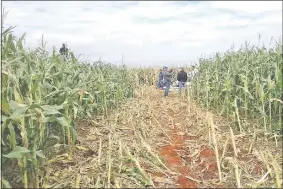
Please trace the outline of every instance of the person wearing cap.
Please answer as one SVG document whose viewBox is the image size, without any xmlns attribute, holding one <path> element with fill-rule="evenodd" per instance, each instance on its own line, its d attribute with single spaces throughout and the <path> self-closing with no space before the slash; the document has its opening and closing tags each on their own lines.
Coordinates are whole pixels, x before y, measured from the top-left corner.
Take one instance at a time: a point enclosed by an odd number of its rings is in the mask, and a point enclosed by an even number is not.
<svg viewBox="0 0 283 189">
<path fill-rule="evenodd" d="M 181 68 L 179 73 L 178 73 L 177 77 L 179 88 L 179 94 L 181 95 L 182 90 L 183 86 L 184 88 L 187 81 L 187 74 L 184 70 L 184 68 Z"/>
<path fill-rule="evenodd" d="M 162 73 L 164 82 L 165 82 L 166 90 L 165 88 L 164 96 L 167 97 L 168 95 L 171 83 L 171 80 L 173 72 L 172 71 L 174 70 L 170 69 L 169 71 L 168 67 L 165 67 Z"/>
</svg>

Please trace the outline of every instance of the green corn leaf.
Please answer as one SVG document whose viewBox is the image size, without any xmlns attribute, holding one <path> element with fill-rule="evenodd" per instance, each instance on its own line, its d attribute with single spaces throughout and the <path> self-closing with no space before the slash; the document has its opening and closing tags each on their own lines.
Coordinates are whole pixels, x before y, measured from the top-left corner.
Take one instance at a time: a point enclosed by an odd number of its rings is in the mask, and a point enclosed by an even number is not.
<svg viewBox="0 0 283 189">
<path fill-rule="evenodd" d="M 20 107 L 16 109 L 9 118 L 12 119 L 19 119 L 25 116 L 25 112 L 27 111 L 29 107 L 25 105 L 23 106 L 18 106 Z"/>
<path fill-rule="evenodd" d="M 48 105 L 43 105 L 40 107 L 44 110 L 44 114 L 46 115 L 61 114 L 57 109 L 59 108 L 57 107 L 53 106 L 55 107 Z"/>
<path fill-rule="evenodd" d="M 6 115 L 10 115 L 10 107 L 6 99 L 3 94 L 2 92 L 1 97 L 1 111 L 3 111 Z"/>
<path fill-rule="evenodd" d="M 42 86 L 43 89 L 53 89 L 54 87 L 54 86 L 47 82 L 44 82 Z"/>
<path fill-rule="evenodd" d="M 31 151 L 23 147 L 17 146 L 11 151 L 11 152 L 6 155 L 3 155 L 3 156 L 8 158 L 10 159 L 14 158 L 18 159 L 22 158 L 22 157 L 30 152 Z"/>
<path fill-rule="evenodd" d="M 27 105 L 23 104 L 19 104 L 16 102 L 12 100 L 9 102 L 10 109 L 14 111 L 17 109 L 21 108 L 22 107 L 29 107 Z"/>
<path fill-rule="evenodd" d="M 4 115 L 3 114 L 0 118 L 0 120 L 4 123 L 7 121 L 8 117 Z"/>
<path fill-rule="evenodd" d="M 45 159 L 46 157 L 43 155 L 42 150 L 38 150 L 40 151 L 36 151 L 36 154 L 37 156 Z"/>
<path fill-rule="evenodd" d="M 77 134 L 76 130 L 72 127 L 71 129 L 72 133 L 73 143 L 75 145 L 77 138 Z"/>
<path fill-rule="evenodd" d="M 2 188 L 12 188 L 10 184 L 7 180 L 2 177 Z"/>
<path fill-rule="evenodd" d="M 13 125 L 11 123 L 8 125 L 9 131 L 10 136 L 9 134 L 10 145 L 13 150 L 16 146 L 16 135 Z"/>
<path fill-rule="evenodd" d="M 57 120 L 57 121 L 60 125 L 68 127 L 67 126 L 69 125 L 67 119 L 66 121 L 65 117 L 60 117 L 55 119 Z"/>
<path fill-rule="evenodd" d="M 22 43 L 25 37 L 26 33 L 24 33 L 19 39 L 17 43 L 17 47 L 18 46 L 20 50 L 24 50 L 23 47 Z"/>
<path fill-rule="evenodd" d="M 41 108 L 42 107 L 38 104 L 33 104 L 29 106 L 29 109 Z"/>
<path fill-rule="evenodd" d="M 3 115 L 1 117 L 1 121 L 3 121 L 3 124 L 1 124 L 1 132 L 3 137 L 4 130 L 6 129 L 7 125 L 9 125 L 9 124 L 11 120 L 10 119 L 9 120 L 7 116 Z"/>
<path fill-rule="evenodd" d="M 55 95 L 60 92 L 62 92 L 60 90 L 56 89 L 56 90 L 50 93 L 44 97 L 42 98 L 46 99 L 51 97 Z"/>
<path fill-rule="evenodd" d="M 15 26 L 11 26 L 2 32 L 2 36 L 6 36 L 8 34 L 15 28 L 17 27 Z"/>
</svg>

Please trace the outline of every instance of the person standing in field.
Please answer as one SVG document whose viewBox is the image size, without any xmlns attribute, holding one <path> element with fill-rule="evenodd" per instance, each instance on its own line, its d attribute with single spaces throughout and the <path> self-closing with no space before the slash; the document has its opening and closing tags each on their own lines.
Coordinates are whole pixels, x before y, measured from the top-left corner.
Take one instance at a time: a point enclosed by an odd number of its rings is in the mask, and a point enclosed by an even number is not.
<svg viewBox="0 0 283 189">
<path fill-rule="evenodd" d="M 171 83 L 171 80 L 173 72 L 172 73 L 173 69 L 170 69 L 169 71 L 168 67 L 165 67 L 164 71 L 162 73 L 164 82 L 165 82 L 166 89 L 165 90 L 164 96 L 166 97 L 168 96 Z"/>
<path fill-rule="evenodd" d="M 160 69 L 159 72 L 158 84 L 158 88 L 161 89 L 163 89 L 163 78 L 162 71 L 164 70 Z"/>
<path fill-rule="evenodd" d="M 190 83 L 194 78 L 195 80 L 195 78 L 198 74 L 198 70 L 194 67 L 196 66 L 192 66 L 192 71 L 190 71 L 189 76 Z"/>
<path fill-rule="evenodd" d="M 68 48 L 66 48 L 64 43 L 63 42 L 61 49 L 60 47 L 59 53 L 62 55 L 67 55 L 68 51 Z"/>
<path fill-rule="evenodd" d="M 184 71 L 184 68 L 181 68 L 180 72 L 178 73 L 177 77 L 179 88 L 179 94 L 181 95 L 182 90 L 183 86 L 184 88 L 187 81 L 187 72 Z"/>
</svg>

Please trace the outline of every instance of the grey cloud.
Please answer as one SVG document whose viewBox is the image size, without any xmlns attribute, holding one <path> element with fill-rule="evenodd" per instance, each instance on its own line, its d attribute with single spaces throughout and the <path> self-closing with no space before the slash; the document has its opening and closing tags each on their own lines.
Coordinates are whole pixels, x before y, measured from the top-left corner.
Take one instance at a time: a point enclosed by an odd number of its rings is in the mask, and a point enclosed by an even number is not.
<svg viewBox="0 0 283 189">
<path fill-rule="evenodd" d="M 19 25 L 15 30 L 15 34 L 19 36 L 27 31 L 26 46 L 35 47 L 39 42 L 39 38 L 42 32 L 48 42 L 47 47 L 50 51 L 53 45 L 60 47 L 62 42 L 66 40 L 72 49 L 77 54 L 83 53 L 85 57 L 89 57 L 96 60 L 101 56 L 104 60 L 111 62 L 119 62 L 121 58 L 121 54 L 124 53 L 126 63 L 140 65 L 156 65 L 165 64 L 169 65 L 173 63 L 180 64 L 187 63 L 196 59 L 205 52 L 209 54 L 216 51 L 226 51 L 234 41 L 240 44 L 249 39 L 257 35 L 257 32 L 264 32 L 265 40 L 272 35 L 279 36 L 282 30 L 282 25 L 278 25 L 278 19 L 269 24 L 267 17 L 279 13 L 267 11 L 250 13 L 246 11 L 234 11 L 230 9 L 226 11 L 222 9 L 211 8 L 211 2 L 200 2 L 196 3 L 190 2 L 160 2 L 160 5 L 167 7 L 166 10 L 175 11 L 174 14 L 164 12 L 160 6 L 156 6 L 162 15 L 157 17 L 153 14 L 155 9 L 151 10 L 150 14 L 142 13 L 147 11 L 146 5 L 151 6 L 150 2 L 136 2 L 122 1 L 116 2 L 112 1 L 104 2 L 95 1 L 91 2 L 84 1 L 68 2 L 51 1 L 41 2 L 37 1 L 31 2 L 8 2 L 4 1 L 3 7 L 11 8 L 17 12 L 11 13 L 11 17 L 8 16 L 6 26 L 11 25 Z M 177 10 L 187 10 L 179 14 Z M 175 6 L 175 9 L 170 9 L 170 6 Z M 158 5 L 157 1 L 151 5 Z M 138 6 L 142 5 L 143 9 Z M 264 23 L 260 22 L 265 19 Z"/>
</svg>

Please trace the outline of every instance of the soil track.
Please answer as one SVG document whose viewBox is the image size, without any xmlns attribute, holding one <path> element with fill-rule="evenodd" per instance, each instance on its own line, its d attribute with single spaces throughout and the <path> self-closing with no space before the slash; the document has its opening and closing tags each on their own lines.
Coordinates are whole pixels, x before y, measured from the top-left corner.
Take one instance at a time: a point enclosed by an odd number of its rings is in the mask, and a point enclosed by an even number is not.
<svg viewBox="0 0 283 189">
<path fill-rule="evenodd" d="M 168 127 L 167 131 L 169 135 L 171 141 L 171 145 L 161 146 L 158 150 L 161 156 L 165 161 L 167 165 L 171 170 L 179 173 L 179 176 L 174 179 L 174 182 L 177 183 L 179 188 L 198 188 L 199 186 L 200 179 L 218 179 L 217 165 L 214 150 L 207 145 L 203 145 L 198 153 L 199 155 L 196 162 L 197 162 L 198 166 L 196 167 L 191 166 L 192 162 L 192 158 L 190 156 L 189 151 L 186 150 L 185 143 L 187 141 L 194 141 L 200 143 L 198 137 L 194 136 L 189 136 L 183 131 L 190 128 L 187 124 L 185 119 L 187 115 L 187 111 L 185 107 L 186 106 L 182 106 L 181 99 L 176 93 L 176 91 L 170 93 L 170 96 L 166 100 L 165 104 L 170 105 L 173 100 L 180 99 L 180 107 L 179 112 L 174 112 L 173 108 L 165 107 L 170 112 L 167 112 L 168 120 L 173 120 L 172 127 Z M 166 126 L 166 120 L 161 124 Z M 218 189 L 219 188 L 224 186 L 217 185 Z M 157 104 L 156 108 L 160 108 Z M 154 184 L 158 186 L 158 182 Z M 161 114 L 165 112 L 160 111 Z M 200 172 L 199 170 L 205 170 Z"/>
<path fill-rule="evenodd" d="M 193 138 L 188 136 L 182 135 L 177 130 L 173 130 L 171 134 L 172 145 L 165 146 L 160 148 L 159 151 L 161 155 L 166 161 L 167 165 L 173 170 L 181 174 L 174 180 L 179 184 L 179 188 L 198 188 L 198 183 L 195 181 L 196 177 L 201 177 L 195 174 L 198 172 L 189 165 L 192 161 L 185 149 L 184 146 L 186 140 L 192 140 Z M 203 177 L 207 179 L 212 178 L 217 178 L 217 165 L 214 157 L 215 157 L 214 151 L 207 146 L 204 146 L 200 152 L 200 158 L 197 163 L 200 163 L 200 159 L 206 160 L 203 163 L 199 164 L 199 168 L 203 169 L 207 167 L 207 170 L 203 173 Z M 190 178 L 189 180 L 188 175 Z"/>
<path fill-rule="evenodd" d="M 163 98 L 163 91 L 159 91 L 152 87 L 142 89 L 136 94 L 136 98 L 130 99 L 123 103 L 119 109 L 112 110 L 107 118 L 97 117 L 92 120 L 81 121 L 78 126 L 78 136 L 79 144 L 74 149 L 74 156 L 70 159 L 67 154 L 59 155 L 50 162 L 45 176 L 48 183 L 44 186 L 57 188 L 66 187 L 74 187 L 97 188 L 105 187 L 142 188 L 146 186 L 165 188 L 206 188 L 237 187 L 234 167 L 235 161 L 241 171 L 242 182 L 240 186 L 247 187 L 259 180 L 268 171 L 260 154 L 267 152 L 275 157 L 278 162 L 278 167 L 282 165 L 282 143 L 278 140 L 276 146 L 274 141 L 259 133 L 257 140 L 250 153 L 248 152 L 253 138 L 251 134 L 235 134 L 238 157 L 234 157 L 233 148 L 230 142 L 227 143 L 226 150 L 223 150 L 226 142 L 230 139 L 229 127 L 231 123 L 223 118 L 216 115 L 213 116 L 213 121 L 217 127 L 217 140 L 219 147 L 218 153 L 221 158 L 222 182 L 219 182 L 218 170 L 214 150 L 209 143 L 209 137 L 206 111 L 193 104 L 181 99 L 175 91 L 170 92 L 168 98 Z M 266 186 L 275 186 L 275 179 L 271 178 Z"/>
</svg>

